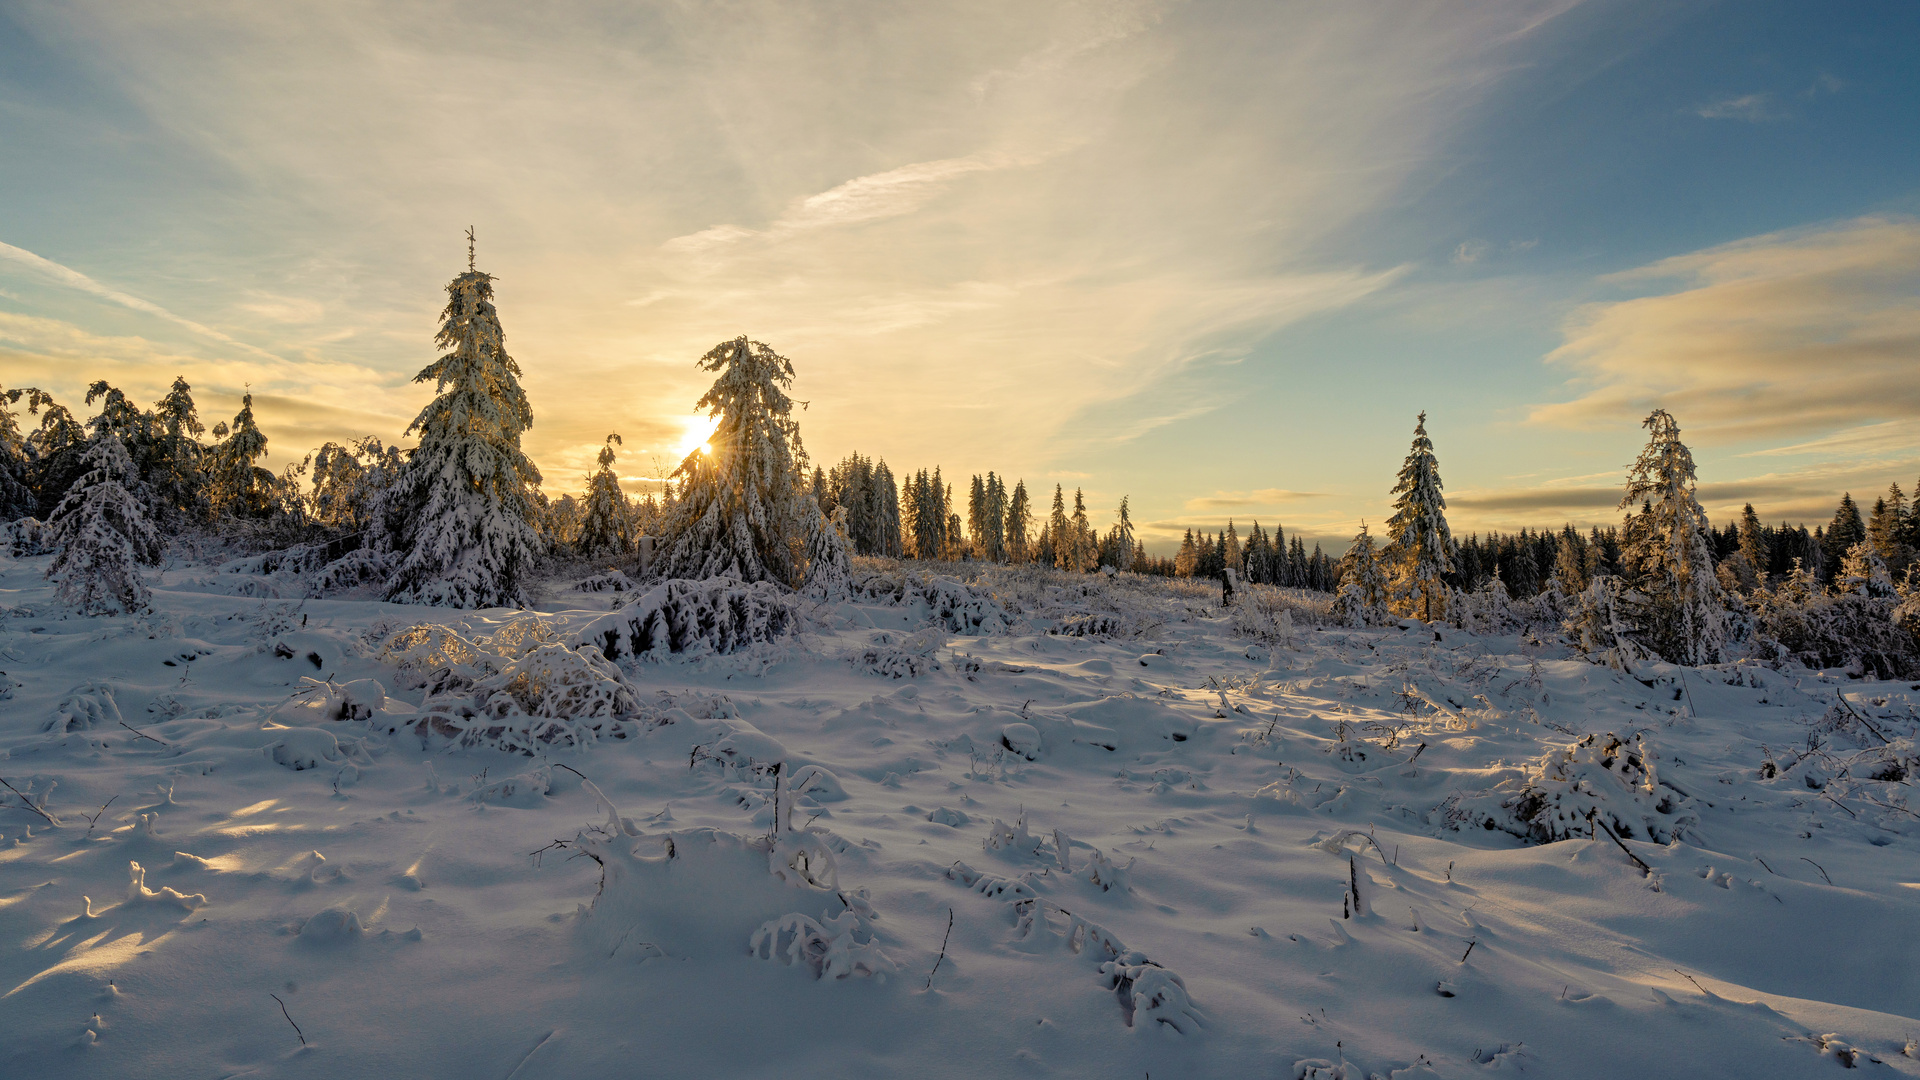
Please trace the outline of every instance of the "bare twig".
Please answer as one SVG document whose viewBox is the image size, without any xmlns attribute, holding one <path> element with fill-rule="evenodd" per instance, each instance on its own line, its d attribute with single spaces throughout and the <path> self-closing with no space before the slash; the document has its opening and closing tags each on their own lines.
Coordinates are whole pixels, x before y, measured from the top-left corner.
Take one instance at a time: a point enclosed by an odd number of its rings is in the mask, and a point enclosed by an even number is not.
<svg viewBox="0 0 1920 1080">
<path fill-rule="evenodd" d="M 949 922 L 940 952 L 935 964 L 928 977 L 926 988 L 930 991 L 933 978 L 944 960 L 944 956 L 950 937 L 954 921 L 954 911 L 950 906 L 949 915 Z"/>
<path fill-rule="evenodd" d="M 1802 861 L 1807 861 L 1810 865 L 1814 865 L 1819 871 L 1830 886 L 1833 884 L 1830 877 L 1824 869 L 1819 864 L 1808 858 L 1804 857 L 1800 857 Z"/>
<path fill-rule="evenodd" d="M 136 734 L 137 739 L 147 739 L 155 742 L 163 746 L 170 745 L 169 744 L 138 729 L 133 727 L 122 720 L 119 725 Z"/>
<path fill-rule="evenodd" d="M 1461 964 L 1465 963 L 1472 950 L 1477 944 L 1477 937 L 1469 941 L 1469 945 L 1463 955 L 1460 962 Z"/>
<path fill-rule="evenodd" d="M 282 1008 L 283 1014 L 294 1029 L 299 1040 L 302 1046 L 308 1045 L 298 1025 L 292 1019 L 283 1000 L 276 995 L 269 993 Z"/>
<path fill-rule="evenodd" d="M 1863 724 L 1878 737 L 1882 739 L 1883 744 L 1890 745 L 1890 740 L 1862 714 L 1854 710 L 1841 691 L 1836 688 L 1836 697 L 1848 713 Z"/>
<path fill-rule="evenodd" d="M 24 804 L 25 809 L 37 814 L 51 824 L 57 827 L 59 823 L 38 806 L 34 805 L 30 799 L 2 777 L 0 777 L 0 783 L 6 786 L 8 790 L 19 796 Z"/>
<path fill-rule="evenodd" d="M 89 817 L 89 828 L 86 835 L 90 836 L 91 832 L 94 831 L 98 819 L 104 812 L 118 797 L 117 794 L 105 802 L 97 813 Z"/>
<path fill-rule="evenodd" d="M 572 767 L 562 763 L 554 762 L 553 767 L 564 769 L 575 774 L 584 780 L 588 779 L 582 773 Z"/>
<path fill-rule="evenodd" d="M 1676 973 L 1681 975 L 1696 986 L 1703 995 L 1710 997 L 1714 996 L 1703 987 L 1694 977 L 1678 969 L 1673 969 Z"/>
<path fill-rule="evenodd" d="M 1632 861 L 1650 876 L 1653 872 L 1652 868 L 1630 850 L 1606 822 L 1598 822 L 1599 827 L 1606 832 L 1609 836 Z"/>
<path fill-rule="evenodd" d="M 1765 860 L 1756 853 L 1754 857 L 1763 867 L 1767 869 L 1769 873 L 1778 876 L 1776 872 L 1765 862 Z"/>
</svg>

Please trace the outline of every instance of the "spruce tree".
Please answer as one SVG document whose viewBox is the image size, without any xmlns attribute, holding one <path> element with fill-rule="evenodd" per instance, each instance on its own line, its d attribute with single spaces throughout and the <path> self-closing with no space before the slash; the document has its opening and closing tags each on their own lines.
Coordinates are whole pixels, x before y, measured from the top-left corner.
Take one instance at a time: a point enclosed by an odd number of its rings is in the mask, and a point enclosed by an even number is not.
<svg viewBox="0 0 1920 1080">
<path fill-rule="evenodd" d="M 1193 532 L 1190 528 L 1185 531 L 1182 543 L 1175 557 L 1174 563 L 1175 575 L 1183 577 L 1193 577 L 1198 564 L 1198 549 Z"/>
<path fill-rule="evenodd" d="M 1129 513 L 1128 497 L 1123 495 L 1117 514 L 1117 521 L 1114 527 L 1115 549 L 1116 553 L 1115 568 L 1122 571 L 1127 571 L 1133 568 L 1136 543 L 1135 529 Z"/>
<path fill-rule="evenodd" d="M 746 582 L 770 581 L 793 589 L 802 583 L 811 516 L 819 512 L 806 482 L 805 455 L 787 391 L 794 379 L 792 363 L 767 345 L 741 337 L 717 345 L 697 363 L 704 370 L 718 372 L 718 379 L 697 405 L 719 421 L 708 450 L 690 453 L 674 475 L 680 482 L 680 500 L 667 530 L 663 573 L 668 578 L 734 577 Z"/>
<path fill-rule="evenodd" d="M 1444 616 L 1447 595 L 1444 576 L 1452 571 L 1455 548 L 1445 516 L 1443 488 L 1431 442 L 1424 428 L 1425 412 L 1419 413 L 1411 449 L 1392 492 L 1396 496 L 1394 516 L 1389 520 L 1389 540 L 1384 555 L 1393 569 L 1392 598 L 1400 612 L 1429 621 Z"/>
<path fill-rule="evenodd" d="M 1007 508 L 1004 534 L 1009 560 L 1016 563 L 1023 563 L 1031 561 L 1029 544 L 1032 515 L 1029 496 L 1022 480 L 1017 481 Z"/>
<path fill-rule="evenodd" d="M 258 427 L 254 416 L 251 395 L 249 391 L 243 395 L 242 407 L 231 424 L 217 424 L 213 432 L 223 439 L 206 456 L 209 499 L 214 515 L 230 518 L 257 518 L 265 516 L 271 510 L 274 477 L 256 463 L 267 454 L 268 439 Z"/>
<path fill-rule="evenodd" d="M 871 485 L 873 516 L 871 528 L 875 546 L 872 554 L 885 557 L 901 557 L 902 518 L 895 479 L 883 458 L 874 465 Z"/>
<path fill-rule="evenodd" d="M 10 405 L 17 402 L 26 391 L 16 389 L 0 391 L 0 521 L 9 521 L 32 516 L 39 510 L 30 484 L 30 465 L 25 438 Z"/>
<path fill-rule="evenodd" d="M 1097 544 L 1085 507 L 1083 491 L 1077 487 L 1074 502 L 1074 509 L 1069 525 L 1072 540 L 1069 549 L 1069 568 L 1078 573 L 1085 573 L 1095 568 Z"/>
<path fill-rule="evenodd" d="M 584 505 L 584 516 L 575 546 L 582 555 L 593 556 L 608 554 L 624 556 L 635 548 L 629 529 L 631 514 L 627 498 L 613 469 L 617 459 L 613 447 L 623 441 L 616 432 L 608 436 L 597 456 L 599 468 L 589 479 Z"/>
<path fill-rule="evenodd" d="M 1631 516 L 1622 551 L 1623 571 L 1627 583 L 1642 599 L 1632 604 L 1628 613 L 1644 646 L 1671 662 L 1696 666 L 1721 660 L 1730 632 L 1730 613 L 1712 561 L 1707 518 L 1695 495 L 1695 464 L 1671 415 L 1658 409 L 1642 424 L 1650 430 L 1650 442 L 1630 469 L 1621 507 L 1642 506 L 1639 514 Z"/>
<path fill-rule="evenodd" d="M 205 432 L 192 397 L 190 385 L 182 377 L 175 377 L 168 394 L 155 406 L 155 430 L 153 490 L 164 509 L 165 516 L 176 521 L 203 521 L 210 512 L 203 461 L 205 449 L 198 440 Z"/>
<path fill-rule="evenodd" d="M 1071 556 L 1070 529 L 1062 486 L 1057 483 L 1047 526 L 1047 532 L 1052 550 L 1051 562 L 1056 568 L 1067 569 Z"/>
<path fill-rule="evenodd" d="M 48 521 L 50 544 L 56 552 L 46 576 L 57 581 L 59 597 L 87 614 L 109 614 L 119 609 L 134 614 L 150 607 L 150 593 L 140 574 L 139 564 L 158 564 L 163 545 L 160 535 L 133 491 L 140 486 L 134 467 L 117 432 L 105 428 L 93 439 L 82 460 L 86 467 L 55 510 Z"/>
<path fill-rule="evenodd" d="M 435 342 L 448 352 L 422 370 L 413 381 L 434 383 L 437 394 L 407 429 L 421 438 L 385 503 L 385 520 L 401 562 L 385 588 L 389 601 L 458 607 L 525 606 L 524 584 L 540 552 L 533 497 L 541 475 L 521 449 L 520 437 L 532 424 L 532 411 L 519 382 L 521 370 L 505 349 L 490 276 L 473 269 L 447 284 L 448 302 Z"/>
<path fill-rule="evenodd" d="M 1850 493 L 1845 493 L 1823 535 L 1823 580 L 1834 580 L 1847 553 L 1855 545 L 1867 540 L 1867 532 L 1861 515 Z"/>
<path fill-rule="evenodd" d="M 1335 618 L 1346 625 L 1360 627 L 1380 624 L 1385 621 L 1388 583 L 1380 565 L 1373 539 L 1363 521 L 1360 529 L 1342 562 L 1342 571 L 1333 611 Z"/>
</svg>

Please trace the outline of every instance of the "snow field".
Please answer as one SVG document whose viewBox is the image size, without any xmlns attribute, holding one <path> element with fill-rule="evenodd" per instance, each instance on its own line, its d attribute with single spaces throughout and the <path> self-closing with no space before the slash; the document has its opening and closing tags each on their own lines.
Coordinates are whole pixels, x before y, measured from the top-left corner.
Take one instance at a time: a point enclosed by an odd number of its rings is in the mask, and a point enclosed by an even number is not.
<svg viewBox="0 0 1920 1080">
<path fill-rule="evenodd" d="M 534 611 L 451 612 L 354 600 L 278 600 L 275 579 L 186 567 L 154 574 L 151 617 L 80 619 L 54 602 L 42 558 L 0 559 L 0 774 L 60 824 L 14 805 L 0 822 L 0 1074 L 29 1076 L 1164 1076 L 1169 1077 L 1818 1076 L 1847 1065 L 1920 1076 L 1914 918 L 1920 907 L 1905 781 L 1913 768 L 1917 689 L 1746 664 L 1611 672 L 1547 646 L 1444 628 L 1318 629 L 1316 610 L 1270 597 L 1256 620 L 1190 583 L 1007 572 L 966 585 L 931 568 L 856 580 L 853 603 L 807 606 L 784 632 L 726 655 L 616 647 L 617 664 L 562 655 L 617 625 L 697 626 L 727 605 L 700 595 L 647 607 L 635 590 L 583 591 L 557 580 Z"/>
</svg>

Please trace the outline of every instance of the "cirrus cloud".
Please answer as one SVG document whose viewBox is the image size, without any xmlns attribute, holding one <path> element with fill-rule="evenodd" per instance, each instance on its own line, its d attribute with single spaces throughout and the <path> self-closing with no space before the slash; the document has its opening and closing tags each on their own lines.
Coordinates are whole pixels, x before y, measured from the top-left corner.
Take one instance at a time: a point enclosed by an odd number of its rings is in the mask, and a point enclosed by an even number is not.
<svg viewBox="0 0 1920 1080">
<path fill-rule="evenodd" d="M 1638 418 L 1656 407 L 1669 409 L 1688 430 L 1710 442 L 1814 434 L 1871 422 L 1920 417 L 1920 382 L 1912 377 L 1920 352 L 1920 220 L 1873 216 L 1814 229 L 1768 234 L 1676 257 L 1603 279 L 1619 286 L 1678 281 L 1677 290 L 1584 306 L 1563 325 L 1564 343 L 1546 358 L 1573 371 L 1584 392 L 1571 401 L 1534 406 L 1531 424 L 1591 429 Z"/>
</svg>

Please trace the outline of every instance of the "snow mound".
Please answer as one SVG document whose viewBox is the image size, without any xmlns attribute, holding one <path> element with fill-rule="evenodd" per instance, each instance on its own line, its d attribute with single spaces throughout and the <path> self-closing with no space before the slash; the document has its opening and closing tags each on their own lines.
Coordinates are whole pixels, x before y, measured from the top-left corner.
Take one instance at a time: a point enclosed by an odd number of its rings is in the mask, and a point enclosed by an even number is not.
<svg viewBox="0 0 1920 1080">
<path fill-rule="evenodd" d="M 663 659 L 669 654 L 729 654 L 756 644 L 773 642 L 797 630 L 797 613 L 792 599 L 776 586 L 766 582 L 744 583 L 735 579 L 667 580 L 619 609 L 592 621 L 573 635 L 575 645 L 598 648 L 609 661 L 626 658 Z"/>
<path fill-rule="evenodd" d="M 871 923 L 877 916 L 863 894 L 841 890 L 828 836 L 821 831 L 777 828 L 769 835 L 749 837 L 711 827 L 639 836 L 592 783 L 583 782 L 608 818 L 556 847 L 575 850 L 598 863 L 603 873 L 598 892 L 577 927 L 582 945 L 602 958 L 643 960 L 660 956 L 711 963 L 739 954 L 743 944 L 754 957 L 805 968 L 821 979 L 888 975 L 897 969 L 877 941 Z"/>
<path fill-rule="evenodd" d="M 412 727 L 422 735 L 429 731 L 454 739 L 457 744 L 484 746 L 530 754 L 543 746 L 581 746 L 606 738 L 628 738 L 637 728 L 633 721 L 641 713 L 634 690 L 617 667 L 589 647 L 574 648 L 555 643 L 537 645 L 517 657 L 501 662 L 497 671 L 466 686 L 451 686 L 429 695 Z"/>
</svg>

